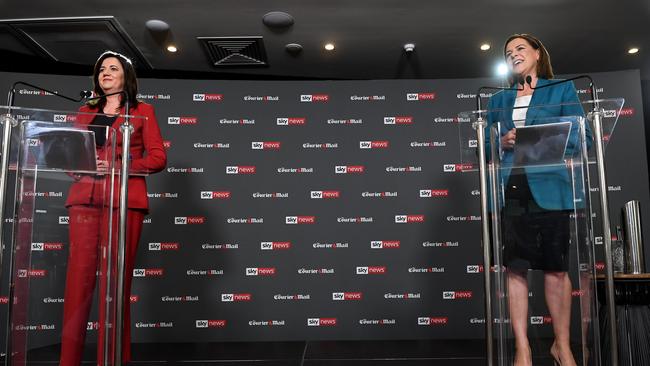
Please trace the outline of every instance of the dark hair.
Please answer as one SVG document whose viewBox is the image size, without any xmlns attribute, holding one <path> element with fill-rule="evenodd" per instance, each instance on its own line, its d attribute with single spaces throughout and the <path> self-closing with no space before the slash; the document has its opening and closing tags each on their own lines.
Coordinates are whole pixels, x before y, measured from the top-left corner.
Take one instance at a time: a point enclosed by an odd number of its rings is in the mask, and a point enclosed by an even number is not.
<svg viewBox="0 0 650 366">
<path fill-rule="evenodd" d="M 116 58 L 120 63 L 123 69 L 124 80 L 123 89 L 127 94 L 130 108 L 137 106 L 138 102 L 137 98 L 138 88 L 136 73 L 134 68 L 130 59 L 119 53 L 111 51 L 106 51 L 101 54 L 95 64 L 93 72 L 93 91 L 96 96 L 102 96 L 104 93 L 99 84 L 99 71 L 104 60 L 111 57 Z M 93 108 L 97 108 L 101 113 L 106 103 L 106 98 L 101 98 L 89 102 L 88 105 Z M 126 99 L 121 95 L 120 107 L 124 107 Z"/>
<path fill-rule="evenodd" d="M 529 34 L 514 34 L 509 36 L 505 42 L 503 48 L 503 53 L 505 58 L 506 49 L 507 45 L 514 39 L 520 38 L 525 40 L 534 49 L 540 51 L 540 56 L 536 68 L 537 76 L 546 79 L 553 79 L 554 76 L 549 53 L 541 41 L 537 38 Z M 515 77 L 511 72 L 508 76 L 508 81 L 513 85 Z"/>
</svg>

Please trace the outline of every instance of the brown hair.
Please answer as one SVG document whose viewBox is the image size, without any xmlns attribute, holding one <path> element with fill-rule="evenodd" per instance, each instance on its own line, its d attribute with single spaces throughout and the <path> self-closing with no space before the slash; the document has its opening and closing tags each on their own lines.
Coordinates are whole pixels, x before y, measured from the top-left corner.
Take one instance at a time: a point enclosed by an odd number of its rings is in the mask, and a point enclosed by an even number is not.
<svg viewBox="0 0 650 366">
<path fill-rule="evenodd" d="M 99 71 L 104 60 L 111 57 L 116 58 L 120 63 L 122 65 L 124 77 L 124 84 L 123 89 L 127 94 L 130 108 L 137 106 L 138 102 L 136 97 L 138 92 L 138 85 L 135 70 L 130 59 L 119 53 L 111 51 L 106 51 L 101 54 L 95 64 L 93 72 L 93 91 L 96 96 L 102 96 L 104 93 L 99 84 Z M 89 102 L 89 106 L 98 108 L 102 112 L 106 103 L 106 98 L 100 98 L 100 99 Z M 124 106 L 126 100 L 123 95 L 120 102 L 120 107 Z M 128 110 L 124 112 L 128 114 Z"/>
<path fill-rule="evenodd" d="M 525 40 L 534 50 L 539 50 L 540 56 L 536 68 L 537 76 L 546 79 L 553 79 L 554 76 L 549 53 L 541 41 L 536 37 L 529 34 L 514 34 L 509 36 L 505 42 L 503 48 L 503 53 L 505 58 L 507 44 L 514 39 L 520 38 Z M 508 76 L 508 80 L 510 84 L 514 84 L 514 76 L 510 73 Z"/>
</svg>

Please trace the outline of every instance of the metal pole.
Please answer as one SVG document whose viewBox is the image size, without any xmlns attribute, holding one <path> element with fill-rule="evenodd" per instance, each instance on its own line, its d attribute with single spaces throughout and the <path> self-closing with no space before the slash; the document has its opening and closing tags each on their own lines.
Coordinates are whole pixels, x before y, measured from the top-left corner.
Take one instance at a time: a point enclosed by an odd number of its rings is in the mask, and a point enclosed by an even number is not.
<svg viewBox="0 0 650 366">
<path fill-rule="evenodd" d="M 119 215 L 117 272 L 116 287 L 117 285 L 116 297 L 115 336 L 115 355 L 114 365 L 118 366 L 122 366 L 122 343 L 123 321 L 125 261 L 126 232 L 127 228 L 128 192 L 128 186 L 130 159 L 130 143 L 131 133 L 133 129 L 129 122 L 129 110 L 128 95 L 124 95 L 126 100 L 125 105 L 125 112 L 124 122 L 120 127 L 123 136 L 122 140 L 120 188 Z"/>
<path fill-rule="evenodd" d="M 600 201 L 602 217 L 601 219 L 603 234 L 603 240 L 605 252 L 606 294 L 606 302 L 608 310 L 609 323 L 611 366 L 618 366 L 618 346 L 616 326 L 616 316 L 613 273 L 613 265 L 611 243 L 611 233 L 608 206 L 608 195 L 605 170 L 602 122 L 603 112 L 596 107 L 591 114 L 593 120 L 596 148 L 597 167 L 598 173 Z"/>
<path fill-rule="evenodd" d="M 486 123 L 483 118 L 479 115 L 477 120 L 473 124 L 473 128 L 476 129 L 477 137 L 477 145 L 479 165 L 481 208 L 482 240 L 483 250 L 484 283 L 485 293 L 485 323 L 487 360 L 486 365 L 491 366 L 493 362 L 493 322 L 491 296 L 492 291 L 491 284 L 491 277 L 490 265 L 491 261 L 490 248 L 490 239 L 488 213 L 487 167 L 485 153 L 485 129 Z"/>
</svg>

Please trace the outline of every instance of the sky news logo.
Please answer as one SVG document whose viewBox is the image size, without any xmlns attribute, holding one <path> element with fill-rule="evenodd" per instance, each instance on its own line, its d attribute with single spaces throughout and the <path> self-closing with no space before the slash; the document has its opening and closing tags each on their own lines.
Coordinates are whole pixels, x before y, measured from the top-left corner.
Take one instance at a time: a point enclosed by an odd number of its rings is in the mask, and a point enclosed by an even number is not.
<svg viewBox="0 0 650 366">
<path fill-rule="evenodd" d="M 466 268 L 466 272 L 469 273 L 483 273 L 484 271 L 484 266 L 482 265 L 467 265 Z"/>
<path fill-rule="evenodd" d="M 395 215 L 395 223 L 399 224 L 416 223 L 421 223 L 425 222 L 425 216 L 423 215 Z"/>
<path fill-rule="evenodd" d="M 329 95 L 327 94 L 302 94 L 304 95 L 300 95 L 300 102 L 305 102 L 309 103 L 318 102 L 328 102 L 329 100 Z"/>
<path fill-rule="evenodd" d="M 387 116 L 389 117 L 384 117 L 384 124 L 387 125 L 410 125 L 414 123 L 414 118 L 411 116 Z"/>
<path fill-rule="evenodd" d="M 386 274 L 387 272 L 387 267 L 385 266 L 362 266 L 360 267 L 356 267 L 356 274 L 359 275 L 379 275 Z"/>
<path fill-rule="evenodd" d="M 281 146 L 281 142 L 271 142 L 267 141 L 265 142 L 252 142 L 251 145 L 251 149 L 254 150 L 280 150 Z"/>
<path fill-rule="evenodd" d="M 204 200 L 225 199 L 230 199 L 231 197 L 231 192 L 229 191 L 201 191 L 200 194 L 200 199 Z"/>
<path fill-rule="evenodd" d="M 422 198 L 427 198 L 444 197 L 448 197 L 449 193 L 449 189 L 421 189 L 419 192 L 419 197 Z"/>
<path fill-rule="evenodd" d="M 58 223 L 61 225 L 68 225 L 69 223 L 69 216 L 59 216 L 58 219 Z"/>
<path fill-rule="evenodd" d="M 226 327 L 227 321 L 225 320 L 196 320 L 195 325 L 196 328 L 222 328 Z"/>
<path fill-rule="evenodd" d="M 402 243 L 398 240 L 380 240 L 376 241 L 371 241 L 370 244 L 370 248 L 373 249 L 396 249 L 400 248 L 401 244 Z"/>
<path fill-rule="evenodd" d="M 58 114 L 54 114 L 53 117 L 53 122 L 75 122 L 77 119 L 76 115 Z"/>
<path fill-rule="evenodd" d="M 198 124 L 198 118 L 196 117 L 180 116 L 169 116 L 167 120 L 169 125 L 194 125 Z"/>
<path fill-rule="evenodd" d="M 434 326 L 447 325 L 448 323 L 448 317 L 418 317 L 417 322 L 418 326 Z"/>
<path fill-rule="evenodd" d="M 219 102 L 223 101 L 225 95 L 221 94 L 217 94 L 197 93 L 198 94 L 193 94 L 192 100 L 196 102 Z"/>
<path fill-rule="evenodd" d="M 549 316 L 531 316 L 530 319 L 530 324 L 533 325 L 539 325 L 552 324 L 552 318 Z"/>
<path fill-rule="evenodd" d="M 387 149 L 389 146 L 389 141 L 383 140 L 381 141 L 360 141 L 359 144 L 359 148 L 362 149 Z"/>
<path fill-rule="evenodd" d="M 335 166 L 335 173 L 338 174 L 363 174 L 365 171 L 365 167 L 361 165 L 352 165 L 348 166 Z"/>
<path fill-rule="evenodd" d="M 180 249 L 180 244 L 176 242 L 150 242 L 149 244 L 148 242 L 148 247 L 149 251 L 176 251 Z"/>
<path fill-rule="evenodd" d="M 340 198 L 341 194 L 341 191 L 328 190 L 326 191 L 311 191 L 310 194 L 310 198 L 313 199 L 336 199 Z"/>
<path fill-rule="evenodd" d="M 285 219 L 285 224 L 289 225 L 304 224 L 315 224 L 316 222 L 316 217 L 314 216 L 286 216 Z"/>
<path fill-rule="evenodd" d="M 468 163 L 463 163 L 465 164 L 444 164 L 443 168 L 443 172 L 459 172 L 468 171 L 473 169 L 473 165 Z"/>
<path fill-rule="evenodd" d="M 422 93 L 407 93 L 406 96 L 406 100 L 409 101 L 431 101 L 435 100 L 436 96 L 436 93 L 432 92 L 426 92 Z"/>
<path fill-rule="evenodd" d="M 280 126 L 301 125 L 305 125 L 307 121 L 308 120 L 304 117 L 280 117 L 276 118 L 276 124 Z"/>
<path fill-rule="evenodd" d="M 141 268 L 135 268 L 137 269 L 133 269 L 133 277 L 160 277 L 164 275 L 164 269 L 160 268 L 149 268 L 145 269 Z"/>
<path fill-rule="evenodd" d="M 335 301 L 358 301 L 363 299 L 363 294 L 360 292 L 336 292 L 332 293 L 332 300 Z"/>
<path fill-rule="evenodd" d="M 206 217 L 202 216 L 185 216 L 181 217 L 175 217 L 174 220 L 174 224 L 177 225 L 186 225 L 205 224 L 206 222 Z"/>
<path fill-rule="evenodd" d="M 442 296 L 443 300 L 450 300 L 467 299 L 471 299 L 473 295 L 472 291 L 443 291 Z"/>
<path fill-rule="evenodd" d="M 226 166 L 225 170 L 226 174 L 231 175 L 257 174 L 256 173 L 256 166 Z"/>
<path fill-rule="evenodd" d="M 59 250 L 63 250 L 64 246 L 65 245 L 61 242 L 33 242 L 31 245 L 31 250 L 34 251 L 42 251 Z"/>
<path fill-rule="evenodd" d="M 43 269 L 19 269 L 18 272 L 18 277 L 21 278 L 43 278 L 47 276 L 47 270 Z"/>
<path fill-rule="evenodd" d="M 307 326 L 314 327 L 319 327 L 336 326 L 337 324 L 337 318 L 308 318 L 307 321 Z"/>
<path fill-rule="evenodd" d="M 276 274 L 277 272 L 275 267 L 254 267 L 250 268 L 246 268 L 245 273 L 246 276 L 272 276 Z"/>
<path fill-rule="evenodd" d="M 288 242 L 261 242 L 260 247 L 261 250 L 286 250 L 290 249 L 292 245 L 291 242 L 286 241 Z"/>
<path fill-rule="evenodd" d="M 221 302 L 245 302 L 252 301 L 252 294 L 248 293 L 223 293 L 225 294 L 221 294 Z"/>
</svg>

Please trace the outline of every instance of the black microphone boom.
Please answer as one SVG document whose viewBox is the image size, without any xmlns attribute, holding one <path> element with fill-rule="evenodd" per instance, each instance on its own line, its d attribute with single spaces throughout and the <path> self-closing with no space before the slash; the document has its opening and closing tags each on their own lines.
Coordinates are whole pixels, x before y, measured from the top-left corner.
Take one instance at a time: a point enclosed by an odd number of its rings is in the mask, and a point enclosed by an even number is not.
<svg viewBox="0 0 650 366">
<path fill-rule="evenodd" d="M 16 81 L 12 86 L 9 92 L 8 101 L 8 107 L 14 107 L 14 98 L 16 91 L 16 85 L 22 85 L 37 89 L 37 90 L 45 92 L 70 101 L 78 103 L 83 100 L 85 95 L 86 91 L 82 91 L 80 94 L 81 98 L 77 99 L 58 93 L 59 92 L 49 90 L 26 82 L 20 81 Z"/>
</svg>

